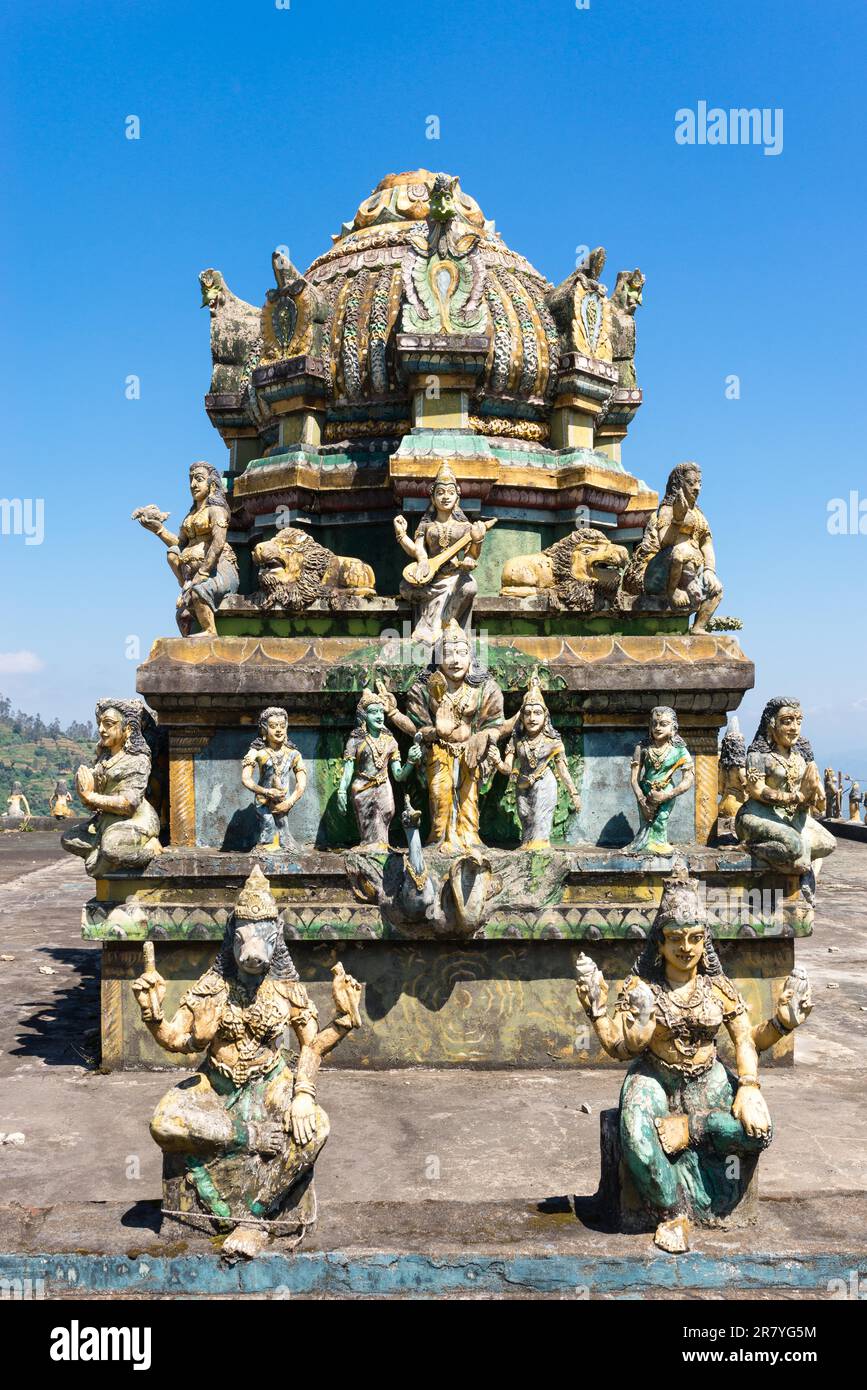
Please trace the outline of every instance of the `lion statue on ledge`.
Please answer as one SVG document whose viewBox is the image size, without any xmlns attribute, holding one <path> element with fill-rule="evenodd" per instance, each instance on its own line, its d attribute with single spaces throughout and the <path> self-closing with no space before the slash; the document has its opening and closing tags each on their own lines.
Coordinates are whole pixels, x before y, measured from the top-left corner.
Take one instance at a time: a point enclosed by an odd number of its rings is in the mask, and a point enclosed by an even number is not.
<svg viewBox="0 0 867 1390">
<path fill-rule="evenodd" d="M 558 606 L 580 612 L 589 612 L 601 606 L 614 606 L 622 575 L 629 558 L 627 550 L 610 542 L 603 532 L 585 525 L 541 552 L 514 556 L 505 563 L 502 574 L 501 595 L 525 598 L 543 594 L 554 600 Z"/>
<path fill-rule="evenodd" d="M 339 597 L 367 598 L 375 594 L 375 576 L 371 567 L 357 558 L 339 556 L 322 546 L 302 530 L 292 527 L 282 527 L 272 539 L 260 542 L 253 550 L 253 559 L 258 571 L 260 588 L 255 598 L 262 608 L 301 611 L 322 598 L 330 602 Z"/>
</svg>

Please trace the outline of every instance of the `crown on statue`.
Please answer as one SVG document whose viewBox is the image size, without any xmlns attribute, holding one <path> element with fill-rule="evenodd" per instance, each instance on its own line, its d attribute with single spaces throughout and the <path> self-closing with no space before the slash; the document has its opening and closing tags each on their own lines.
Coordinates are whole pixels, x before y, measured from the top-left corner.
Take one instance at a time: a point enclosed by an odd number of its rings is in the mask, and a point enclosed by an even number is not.
<svg viewBox="0 0 867 1390">
<path fill-rule="evenodd" d="M 463 627 L 453 618 L 442 628 L 442 645 L 458 643 L 465 645 L 469 645 L 469 639 Z"/>
<path fill-rule="evenodd" d="M 460 486 L 458 478 L 449 464 L 445 461 L 441 465 L 435 477 L 430 489 L 432 494 L 438 485 L 453 484 L 460 494 Z"/>
<path fill-rule="evenodd" d="M 269 882 L 259 865 L 255 866 L 237 896 L 234 909 L 236 917 L 248 921 L 268 920 L 277 917 L 278 911 L 276 902 L 270 890 Z"/>
<path fill-rule="evenodd" d="M 538 671 L 534 671 L 531 676 L 527 690 L 524 695 L 522 701 L 522 706 L 533 705 L 539 705 L 547 710 L 547 705 L 542 690 Z"/>
</svg>

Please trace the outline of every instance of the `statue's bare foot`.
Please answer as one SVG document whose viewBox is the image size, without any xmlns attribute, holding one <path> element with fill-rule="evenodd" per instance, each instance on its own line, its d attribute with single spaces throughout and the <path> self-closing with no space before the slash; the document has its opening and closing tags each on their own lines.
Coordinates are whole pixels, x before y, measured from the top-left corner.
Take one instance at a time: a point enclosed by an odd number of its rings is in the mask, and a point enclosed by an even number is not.
<svg viewBox="0 0 867 1390">
<path fill-rule="evenodd" d="M 670 595 L 670 600 L 672 607 L 680 609 L 690 609 L 692 601 L 687 591 L 681 588 L 675 588 Z"/>
<path fill-rule="evenodd" d="M 659 1248 L 669 1253 L 683 1253 L 689 1250 L 689 1238 L 691 1227 L 689 1220 L 685 1215 L 680 1215 L 662 1222 L 657 1227 L 654 1237 L 654 1244 Z"/>
<path fill-rule="evenodd" d="M 658 1118 L 654 1121 L 662 1148 L 669 1157 L 673 1157 L 689 1146 L 689 1123 L 688 1116 L 675 1114 L 662 1118 Z"/>
<path fill-rule="evenodd" d="M 256 1256 L 271 1243 L 271 1237 L 266 1227 L 262 1226 L 239 1225 L 231 1233 L 222 1244 L 221 1251 L 222 1256 L 240 1256 L 246 1258 L 252 1258 Z"/>
<path fill-rule="evenodd" d="M 255 1152 L 268 1156 L 281 1152 L 285 1144 L 286 1134 L 282 1124 L 275 1122 L 248 1123 L 249 1146 Z"/>
</svg>

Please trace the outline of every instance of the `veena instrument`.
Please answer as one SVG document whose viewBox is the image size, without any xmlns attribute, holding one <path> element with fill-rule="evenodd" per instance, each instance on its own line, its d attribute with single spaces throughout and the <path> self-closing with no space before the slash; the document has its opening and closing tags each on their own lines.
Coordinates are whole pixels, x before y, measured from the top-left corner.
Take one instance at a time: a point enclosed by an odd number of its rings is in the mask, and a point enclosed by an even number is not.
<svg viewBox="0 0 867 1390">
<path fill-rule="evenodd" d="M 427 570 L 423 578 L 418 575 L 418 561 L 413 561 L 403 569 L 403 578 L 410 586 L 422 586 L 428 584 L 442 567 L 456 555 L 473 543 L 470 531 L 467 531 L 460 539 L 435 556 L 428 559 Z M 482 519 L 487 532 L 496 524 L 497 518 Z"/>
</svg>

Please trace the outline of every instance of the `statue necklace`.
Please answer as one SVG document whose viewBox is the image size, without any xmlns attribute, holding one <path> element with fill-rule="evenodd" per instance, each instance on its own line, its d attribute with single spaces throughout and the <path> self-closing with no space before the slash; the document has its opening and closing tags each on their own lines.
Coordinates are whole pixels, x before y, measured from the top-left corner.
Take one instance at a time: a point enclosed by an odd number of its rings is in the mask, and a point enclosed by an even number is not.
<svg viewBox="0 0 867 1390">
<path fill-rule="evenodd" d="M 787 757 L 773 749 L 769 750 L 770 757 L 782 767 L 785 780 L 785 790 L 789 792 L 795 792 L 799 790 L 802 773 L 798 766 L 795 757 L 796 750 L 793 748 Z"/>
<path fill-rule="evenodd" d="M 651 742 L 646 746 L 645 753 L 647 760 L 657 772 L 671 749 L 671 742 L 667 740 L 659 749 Z"/>
<path fill-rule="evenodd" d="M 386 760 L 388 743 L 390 736 L 384 731 L 375 738 L 368 732 L 365 733 L 364 742 L 369 749 L 372 760 L 377 771 L 381 771 Z"/>
</svg>

